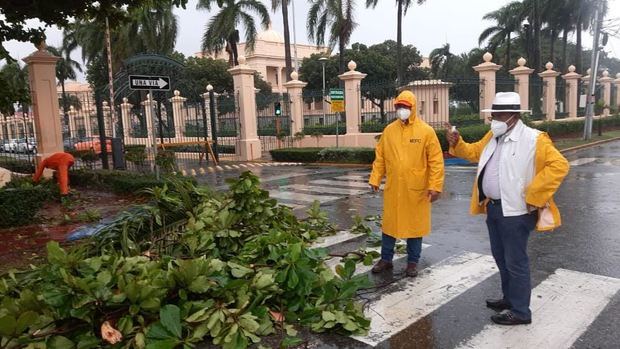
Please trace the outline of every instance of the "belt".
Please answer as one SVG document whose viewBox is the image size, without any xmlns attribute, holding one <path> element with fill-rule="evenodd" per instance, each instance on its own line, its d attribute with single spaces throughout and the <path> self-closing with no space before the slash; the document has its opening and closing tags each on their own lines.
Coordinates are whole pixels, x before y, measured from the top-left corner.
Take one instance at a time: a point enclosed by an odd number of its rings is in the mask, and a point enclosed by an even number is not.
<svg viewBox="0 0 620 349">
<path fill-rule="evenodd" d="M 489 202 L 490 203 L 494 205 L 501 205 L 501 199 L 492 199 L 488 198 Z"/>
</svg>

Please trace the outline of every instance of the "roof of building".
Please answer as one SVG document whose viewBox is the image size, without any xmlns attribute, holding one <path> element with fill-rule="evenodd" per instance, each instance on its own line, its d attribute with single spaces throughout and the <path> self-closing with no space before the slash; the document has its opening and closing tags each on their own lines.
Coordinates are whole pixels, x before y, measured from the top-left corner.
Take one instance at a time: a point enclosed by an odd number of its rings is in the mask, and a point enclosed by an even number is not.
<svg viewBox="0 0 620 349">
<path fill-rule="evenodd" d="M 275 42 L 282 43 L 284 42 L 284 39 L 282 35 L 271 27 L 270 23 L 268 29 L 257 34 L 256 40 L 259 41 Z"/>
</svg>

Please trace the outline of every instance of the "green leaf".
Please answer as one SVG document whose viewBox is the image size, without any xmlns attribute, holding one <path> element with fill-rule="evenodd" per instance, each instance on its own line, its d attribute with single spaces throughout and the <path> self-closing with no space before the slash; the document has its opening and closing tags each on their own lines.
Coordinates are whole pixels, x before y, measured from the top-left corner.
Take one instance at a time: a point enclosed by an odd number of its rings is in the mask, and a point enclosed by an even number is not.
<svg viewBox="0 0 620 349">
<path fill-rule="evenodd" d="M 190 292 L 201 294 L 201 293 L 205 293 L 210 288 L 209 281 L 206 276 L 202 275 L 201 275 L 192 281 L 188 288 Z"/>
<path fill-rule="evenodd" d="M 146 345 L 146 349 L 172 349 L 176 347 L 176 346 L 180 344 L 180 341 L 176 339 L 168 339 L 164 340 L 160 340 L 152 342 L 150 342 Z"/>
<path fill-rule="evenodd" d="M 66 263 L 67 255 L 65 251 L 61 248 L 58 242 L 52 241 L 47 244 L 47 251 L 48 261 L 52 264 L 61 265 Z"/>
<path fill-rule="evenodd" d="M 335 321 L 336 319 L 336 315 L 331 312 L 327 311 L 323 311 L 322 314 L 322 319 L 327 322 L 330 321 Z"/>
<path fill-rule="evenodd" d="M 135 344 L 137 348 L 141 349 L 145 348 L 145 337 L 144 333 L 140 332 L 135 335 L 134 340 Z"/>
<path fill-rule="evenodd" d="M 36 312 L 32 311 L 28 311 L 21 314 L 18 319 L 17 322 L 15 330 L 16 333 L 19 334 L 23 332 L 29 327 L 30 327 L 36 323 L 39 317 L 39 316 Z"/>
<path fill-rule="evenodd" d="M 288 337 L 284 338 L 280 344 L 280 348 L 288 348 L 297 346 L 303 343 L 303 339 L 293 336 L 286 336 Z"/>
<path fill-rule="evenodd" d="M 107 285 L 112 280 L 112 276 L 110 272 L 106 270 L 104 270 L 97 275 L 97 281 L 102 284 L 105 285 Z"/>
<path fill-rule="evenodd" d="M 246 330 L 253 333 L 257 331 L 260 327 L 259 323 L 256 321 L 254 316 L 248 314 L 244 314 L 239 320 L 239 325 Z"/>
<path fill-rule="evenodd" d="M 161 308 L 160 313 L 160 320 L 163 326 L 172 334 L 177 338 L 181 338 L 181 333 L 182 329 L 180 315 L 180 310 L 178 306 L 169 304 Z"/>
<path fill-rule="evenodd" d="M 75 345 L 72 341 L 67 338 L 63 336 L 55 336 L 50 338 L 47 342 L 47 349 L 71 349 L 75 347 Z"/>
<path fill-rule="evenodd" d="M 295 270 L 296 269 L 291 269 L 289 272 L 287 285 L 289 289 L 293 289 L 297 286 L 299 282 L 299 278 Z"/>
<path fill-rule="evenodd" d="M 0 335 L 4 337 L 10 337 L 15 333 L 16 327 L 16 318 L 10 315 L 6 315 L 2 317 L 0 317 Z"/>
<path fill-rule="evenodd" d="M 159 322 L 157 322 L 150 326 L 148 331 L 147 334 L 147 338 L 150 339 L 160 340 L 161 339 L 167 339 L 174 338 L 172 334 Z"/>
<path fill-rule="evenodd" d="M 299 260 L 301 253 L 302 249 L 302 245 L 301 243 L 297 243 L 290 246 L 290 253 L 289 251 L 291 261 L 293 262 L 297 262 Z"/>
</svg>

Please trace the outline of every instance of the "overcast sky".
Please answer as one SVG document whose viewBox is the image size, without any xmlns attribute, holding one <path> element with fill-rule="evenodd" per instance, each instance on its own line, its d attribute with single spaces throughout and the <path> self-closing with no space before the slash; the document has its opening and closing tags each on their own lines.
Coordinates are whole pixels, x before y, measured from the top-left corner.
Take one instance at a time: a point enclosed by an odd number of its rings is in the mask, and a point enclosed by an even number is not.
<svg viewBox="0 0 620 349">
<path fill-rule="evenodd" d="M 483 15 L 500 7 L 512 0 L 428 0 L 425 4 L 412 6 L 403 20 L 403 42 L 417 47 L 424 56 L 428 56 L 433 49 L 449 43 L 453 53 L 459 54 L 478 46 L 478 37 L 482 30 L 494 23 L 482 20 Z M 355 11 L 355 19 L 358 24 L 350 43 L 361 42 L 368 45 L 382 42 L 387 39 L 396 39 L 396 10 L 395 1 L 380 1 L 376 9 L 365 9 L 365 0 L 357 0 L 358 5 Z M 189 0 L 186 10 L 176 9 L 179 25 L 176 49 L 187 56 L 199 51 L 202 34 L 211 14 L 202 10 L 195 10 L 197 0 Z M 298 43 L 308 43 L 307 34 L 305 27 L 309 3 L 304 0 L 295 0 L 296 37 Z M 14 58 L 23 58 L 35 50 L 32 44 L 12 41 L 4 44 Z M 48 45 L 59 45 L 62 40 L 61 31 L 55 28 L 50 28 L 46 31 Z M 605 50 L 615 57 L 620 58 L 620 39 L 611 37 Z M 620 0 L 609 0 L 610 6 L 608 18 L 620 18 Z M 282 32 L 281 9 L 272 15 L 273 28 Z M 584 45 L 587 49 L 592 46 L 592 38 L 587 33 L 584 37 Z M 74 54 L 74 60 L 81 61 L 81 55 L 77 50 Z M 270 8 L 270 0 L 260 0 Z M 292 12 L 290 17 L 292 27 Z M 83 81 L 83 75 L 78 79 Z"/>
</svg>

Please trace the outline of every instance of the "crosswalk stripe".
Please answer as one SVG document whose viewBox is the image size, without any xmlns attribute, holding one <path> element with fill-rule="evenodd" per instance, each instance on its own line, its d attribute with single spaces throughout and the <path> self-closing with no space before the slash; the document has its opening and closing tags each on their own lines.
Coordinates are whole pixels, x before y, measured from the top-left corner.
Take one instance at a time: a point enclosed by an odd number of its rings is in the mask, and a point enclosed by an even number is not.
<svg viewBox="0 0 620 349">
<path fill-rule="evenodd" d="M 323 195 L 316 195 L 306 194 L 288 191 L 274 191 L 270 193 L 270 197 L 279 199 L 292 201 L 297 202 L 301 201 L 302 202 L 310 202 L 319 201 L 320 203 L 324 203 L 336 200 L 342 197 Z"/>
<path fill-rule="evenodd" d="M 367 182 L 370 176 L 370 174 L 366 175 L 346 175 L 335 177 L 335 179 L 342 180 L 362 181 L 366 181 Z"/>
<path fill-rule="evenodd" d="M 295 185 L 290 185 L 279 187 L 284 190 L 297 190 L 313 192 L 332 194 L 351 195 L 358 195 L 369 192 L 369 190 L 364 190 L 343 188 L 339 188 L 320 186 L 314 186 L 299 184 L 293 184 Z"/>
<path fill-rule="evenodd" d="M 531 309 L 533 314 L 533 325 L 505 327 L 497 325 L 488 325 L 480 332 L 458 348 L 553 348 L 558 349 L 571 347 L 620 289 L 620 279 L 562 269 L 558 269 L 532 291 Z"/>
<path fill-rule="evenodd" d="M 312 248 L 326 248 L 345 242 L 359 238 L 366 234 L 358 233 L 352 233 L 348 231 L 341 231 L 336 234 L 321 238 L 316 241 L 312 244 Z"/>
<path fill-rule="evenodd" d="M 368 272 L 372 269 L 373 265 L 365 265 L 360 263 L 356 265 L 355 275 L 363 274 Z M 325 260 L 325 265 L 335 272 L 335 267 L 342 262 L 342 258 L 332 258 L 326 261 Z M 394 263 L 398 262 L 407 258 L 407 254 L 395 253 L 393 260 Z M 380 253 L 381 249 L 380 247 L 372 247 L 365 250 L 372 251 Z M 422 248 L 423 250 L 431 246 L 423 243 Z M 373 260 L 373 264 L 379 259 Z"/>
<path fill-rule="evenodd" d="M 413 279 L 404 279 L 392 286 L 398 289 L 393 292 L 385 292 L 376 300 L 371 302 L 365 313 L 371 320 L 370 330 L 367 336 L 352 336 L 356 339 L 371 346 L 375 346 L 419 320 L 497 272 L 494 261 L 492 257 L 471 252 L 467 252 L 460 255 L 449 258 L 420 272 L 419 276 Z"/>
<path fill-rule="evenodd" d="M 593 162 L 597 160 L 597 158 L 580 158 L 570 162 L 570 165 L 573 166 L 579 166 Z"/>
<path fill-rule="evenodd" d="M 315 184 L 331 186 L 338 187 L 344 187 L 365 188 L 369 188 L 369 183 L 351 181 L 347 181 L 329 180 L 321 179 L 319 180 L 315 180 L 308 182 L 311 184 Z M 383 188 L 383 185 L 381 185 L 381 188 Z"/>
</svg>

